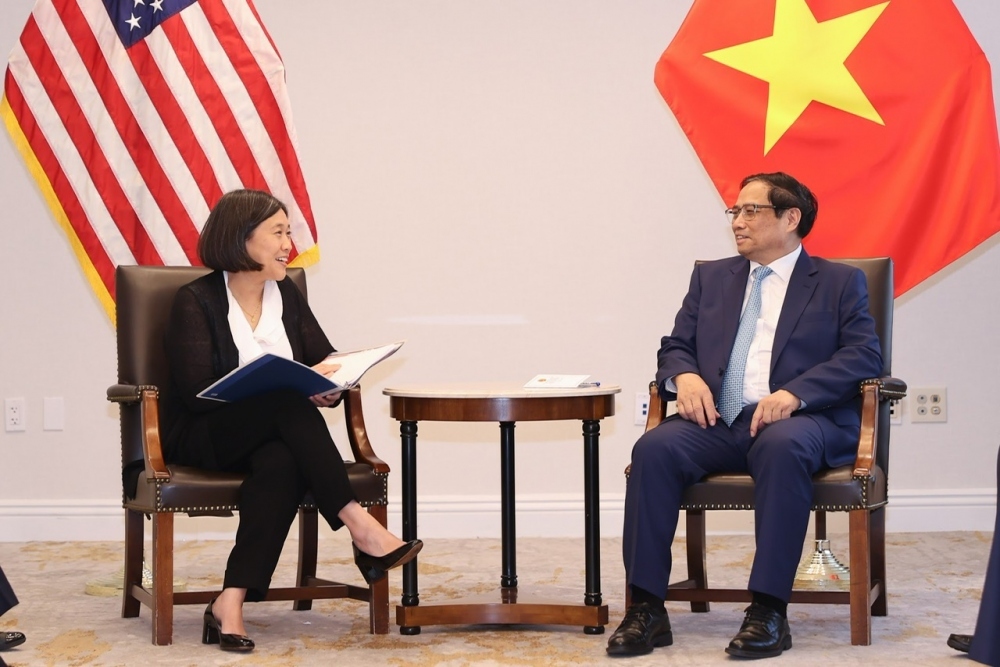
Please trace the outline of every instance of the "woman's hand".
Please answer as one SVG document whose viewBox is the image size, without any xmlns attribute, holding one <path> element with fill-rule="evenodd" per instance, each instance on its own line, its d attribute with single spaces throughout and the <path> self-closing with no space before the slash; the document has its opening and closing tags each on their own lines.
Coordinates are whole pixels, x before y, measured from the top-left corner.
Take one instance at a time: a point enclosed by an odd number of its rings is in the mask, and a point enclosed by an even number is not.
<svg viewBox="0 0 1000 667">
<path fill-rule="evenodd" d="M 329 376 L 341 368 L 341 364 L 331 363 L 327 361 L 323 361 L 313 366 L 312 369 L 318 373 L 327 377 Z"/>
<path fill-rule="evenodd" d="M 318 407 L 328 407 L 334 405 L 340 398 L 342 392 L 336 392 L 331 394 L 318 394 L 310 397 L 311 402 Z M 324 361 L 311 367 L 317 372 L 327 377 L 331 375 L 341 367 L 341 365 Z"/>
<path fill-rule="evenodd" d="M 340 398 L 343 392 L 336 392 L 331 394 L 318 394 L 309 398 L 311 402 L 318 407 L 329 407 L 335 404 Z"/>
</svg>

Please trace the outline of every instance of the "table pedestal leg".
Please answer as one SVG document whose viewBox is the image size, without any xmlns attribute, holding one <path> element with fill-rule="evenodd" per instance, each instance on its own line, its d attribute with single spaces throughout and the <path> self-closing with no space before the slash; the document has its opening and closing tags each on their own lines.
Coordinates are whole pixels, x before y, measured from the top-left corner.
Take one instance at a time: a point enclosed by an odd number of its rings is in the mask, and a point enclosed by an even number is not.
<svg viewBox="0 0 1000 667">
<path fill-rule="evenodd" d="M 515 485 L 514 422 L 500 422 L 501 438 L 501 480 L 502 566 L 501 587 L 505 589 L 517 587 L 516 559 L 515 491 Z"/>
<path fill-rule="evenodd" d="M 600 426 L 598 420 L 584 420 L 583 424 L 584 452 L 585 529 L 585 565 L 586 581 L 585 604 L 589 606 L 602 606 L 602 597 L 600 583 L 600 528 L 599 489 L 599 436 Z M 587 634 L 604 634 L 604 626 L 586 626 L 583 631 Z"/>
<path fill-rule="evenodd" d="M 407 541 L 417 539 L 417 457 L 416 453 L 417 425 L 416 421 L 400 421 L 401 445 L 402 485 L 402 540 Z M 419 605 L 417 558 L 403 565 L 403 585 L 402 606 L 407 607 Z M 400 626 L 400 635 L 415 635 L 421 632 L 420 626 Z"/>
</svg>

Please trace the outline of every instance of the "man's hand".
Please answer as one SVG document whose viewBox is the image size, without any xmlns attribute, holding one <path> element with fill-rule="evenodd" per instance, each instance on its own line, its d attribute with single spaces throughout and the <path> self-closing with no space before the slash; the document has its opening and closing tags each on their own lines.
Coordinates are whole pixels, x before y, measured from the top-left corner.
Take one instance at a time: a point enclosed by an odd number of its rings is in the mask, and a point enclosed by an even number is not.
<svg viewBox="0 0 1000 667">
<path fill-rule="evenodd" d="M 781 389 L 765 397 L 758 403 L 753 415 L 750 427 L 750 436 L 755 437 L 760 429 L 764 426 L 790 417 L 792 413 L 800 407 L 801 403 L 800 399 L 786 390 Z"/>
<path fill-rule="evenodd" d="M 720 415 L 716 409 L 713 397 L 709 388 L 703 379 L 696 373 L 691 372 L 678 374 L 673 380 L 677 388 L 677 399 L 676 403 L 678 414 L 684 419 L 695 422 L 703 428 L 714 426 Z"/>
</svg>

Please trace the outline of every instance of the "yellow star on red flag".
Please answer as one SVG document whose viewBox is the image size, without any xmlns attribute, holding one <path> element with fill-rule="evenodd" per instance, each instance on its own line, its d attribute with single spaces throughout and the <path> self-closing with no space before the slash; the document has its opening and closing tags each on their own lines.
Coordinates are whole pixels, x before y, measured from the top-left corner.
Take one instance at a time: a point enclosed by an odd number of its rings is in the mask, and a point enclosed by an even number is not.
<svg viewBox="0 0 1000 667">
<path fill-rule="evenodd" d="M 795 122 L 810 103 L 816 101 L 880 124 L 884 122 L 844 62 L 868 32 L 888 4 L 887 2 L 822 22 L 817 21 L 804 0 L 776 0 L 774 30 L 772 36 L 705 53 L 707 57 L 769 83 L 769 95 L 765 127 L 764 153 L 768 152 Z"/>
</svg>

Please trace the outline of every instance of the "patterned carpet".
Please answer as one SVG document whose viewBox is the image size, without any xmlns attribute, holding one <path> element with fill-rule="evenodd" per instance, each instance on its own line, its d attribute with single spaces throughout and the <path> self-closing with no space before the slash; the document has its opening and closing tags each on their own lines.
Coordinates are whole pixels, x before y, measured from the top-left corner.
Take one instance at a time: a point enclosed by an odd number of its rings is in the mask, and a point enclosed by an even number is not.
<svg viewBox="0 0 1000 667">
<path fill-rule="evenodd" d="M 623 613 L 620 539 L 602 541 L 602 590 L 611 612 L 611 627 L 602 636 L 587 636 L 575 627 L 427 626 L 419 636 L 401 636 L 394 625 L 389 636 L 368 635 L 366 606 L 348 601 L 318 602 L 310 612 L 291 612 L 289 603 L 264 603 L 246 606 L 247 628 L 259 647 L 251 654 L 239 657 L 200 643 L 202 608 L 185 606 L 175 610 L 174 644 L 165 648 L 150 645 L 150 613 L 144 607 L 138 619 L 120 619 L 120 598 L 85 595 L 86 585 L 107 577 L 122 567 L 120 542 L 0 543 L 0 560 L 22 603 L 0 620 L 0 630 L 19 629 L 28 635 L 27 643 L 0 656 L 13 666 L 156 665 L 448 665 L 558 665 L 625 664 L 636 667 L 655 664 L 710 665 L 734 662 L 722 651 L 742 621 L 742 605 L 715 604 L 709 614 L 693 614 L 682 604 L 668 604 L 676 643 L 647 656 L 616 661 L 606 657 L 603 646 Z M 874 619 L 872 647 L 850 647 L 847 606 L 801 605 L 789 608 L 794 648 L 778 659 L 785 665 L 974 665 L 944 644 L 949 632 L 972 632 L 991 538 L 989 533 L 890 534 L 889 539 L 889 617 Z M 499 539 L 447 540 L 429 540 L 419 560 L 421 601 L 430 602 L 497 591 L 500 565 Z M 582 601 L 584 576 L 582 539 L 520 539 L 517 556 L 520 591 L 571 602 Z M 228 542 L 178 542 L 178 575 L 195 587 L 219 586 L 229 546 Z M 743 587 L 752 554 L 751 536 L 710 537 L 709 578 L 715 584 Z M 350 544 L 339 535 L 321 543 L 321 575 L 362 582 L 349 557 Z M 275 581 L 278 586 L 293 580 L 295 543 L 288 542 Z M 846 536 L 832 535 L 833 550 L 846 560 Z M 399 602 L 401 576 L 391 573 L 392 604 Z M 675 562 L 684 544 L 676 544 Z"/>
</svg>

